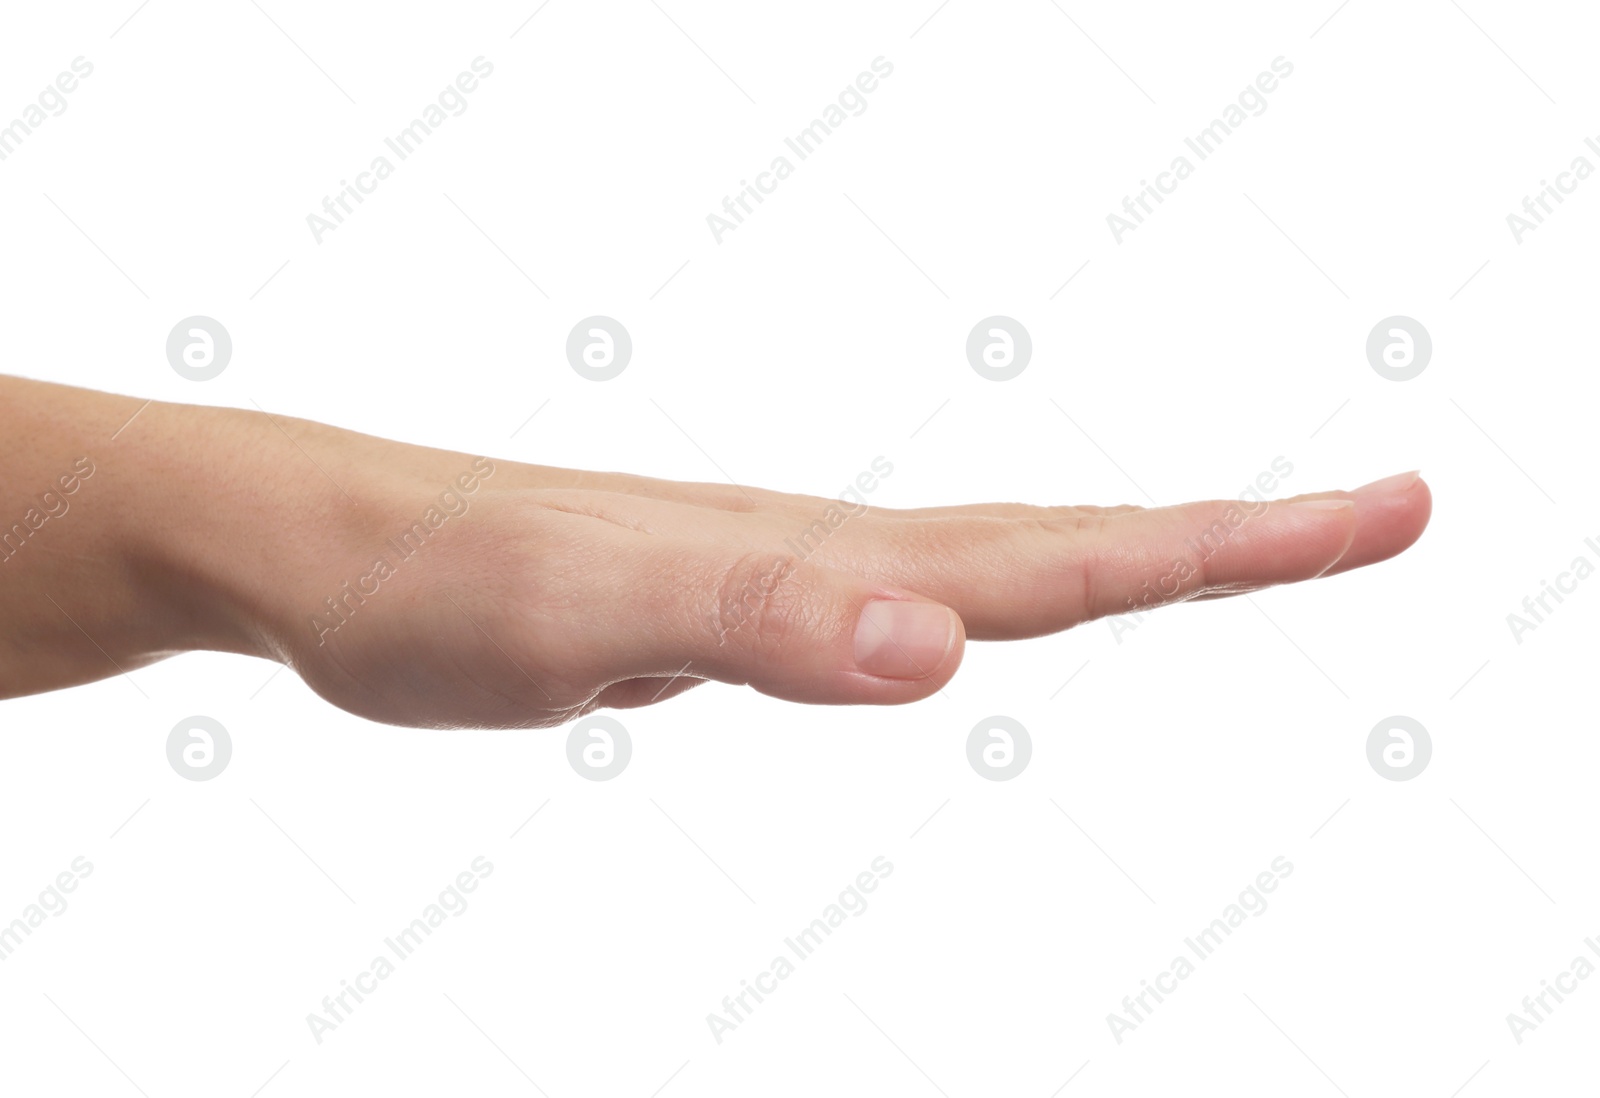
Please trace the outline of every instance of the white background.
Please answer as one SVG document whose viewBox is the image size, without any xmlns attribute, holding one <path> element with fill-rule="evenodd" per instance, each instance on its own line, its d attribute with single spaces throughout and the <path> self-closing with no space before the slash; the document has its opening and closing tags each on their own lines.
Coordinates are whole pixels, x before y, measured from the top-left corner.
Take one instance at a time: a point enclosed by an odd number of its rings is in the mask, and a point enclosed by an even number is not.
<svg viewBox="0 0 1600 1098">
<path fill-rule="evenodd" d="M 1100 6 L 1044 0 L 736 5 L 691 0 L 521 3 L 331 5 L 130 1 L 7 7 L 0 30 L 0 119 L 11 119 L 79 55 L 95 72 L 0 168 L 5 371 L 149 397 L 267 409 L 500 458 L 833 494 L 881 455 L 894 465 L 874 504 L 1171 502 L 1237 494 L 1280 455 L 1294 465 L 1284 493 L 1350 486 L 1420 465 L 1436 496 L 1431 528 L 1403 558 L 1322 583 L 1161 611 L 1119 638 L 1105 621 L 1027 644 L 973 645 L 949 690 L 905 709 L 807 709 L 715 684 L 623 717 L 635 754 L 620 778 L 588 782 L 566 763 L 565 732 L 419 732 L 370 724 L 336 711 L 266 662 L 204 654 L 0 708 L 0 920 L 13 919 L 80 854 L 93 874 L 0 968 L 6 1091 L 163 1095 L 384 1093 L 1053 1095 L 1154 1093 L 1519 1095 L 1588 1085 L 1600 980 L 1588 980 L 1518 1045 L 1505 1019 L 1600 935 L 1591 677 L 1600 582 L 1584 585 L 1518 645 L 1505 619 L 1600 536 L 1592 486 L 1594 257 L 1600 181 L 1589 180 L 1519 245 L 1505 219 L 1599 134 L 1594 15 L 1578 6 L 1438 2 Z M 319 1045 L 305 1022 L 479 854 L 495 866 L 470 903 Z M 704 219 L 881 55 L 895 72 L 740 228 L 717 244 Z M 1295 71 L 1144 225 L 1117 244 L 1105 218 L 1281 55 Z M 341 227 L 317 244 L 304 220 L 480 55 L 495 72 Z M 1279 855 L 1295 867 L 1269 902 L 1119 1045 L 1106 1021 Z M 720 1045 L 705 1021 L 879 855 L 894 873 Z M 163 355 L 168 330 L 191 314 L 216 316 L 233 335 L 234 361 L 214 382 L 182 380 Z M 635 358 L 614 382 L 580 379 L 563 358 L 568 329 L 599 312 L 628 326 Z M 1015 381 L 984 381 L 964 360 L 968 329 L 997 312 L 1028 326 L 1035 358 Z M 167 765 L 167 732 L 192 713 L 223 722 L 235 755 L 218 779 L 190 783 Z M 1421 320 L 1435 345 L 1425 373 L 1397 384 L 1368 366 L 1367 332 L 1394 313 Z M 994 713 L 1031 731 L 1032 764 L 1011 782 L 985 781 L 966 761 L 967 732 Z M 1367 763 L 1367 733 L 1392 713 L 1423 722 L 1435 754 L 1417 779 L 1386 781 Z"/>
</svg>

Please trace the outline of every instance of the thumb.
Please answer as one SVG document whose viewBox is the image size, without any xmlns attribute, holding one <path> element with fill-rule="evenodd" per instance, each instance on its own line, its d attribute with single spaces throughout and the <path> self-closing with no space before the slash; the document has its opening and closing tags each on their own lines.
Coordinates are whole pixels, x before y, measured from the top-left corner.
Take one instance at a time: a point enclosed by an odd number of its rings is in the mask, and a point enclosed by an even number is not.
<svg viewBox="0 0 1600 1098">
<path fill-rule="evenodd" d="M 898 704 L 927 698 L 949 682 L 961 660 L 966 635 L 960 618 L 948 607 L 911 592 L 875 583 L 787 555 L 738 553 L 683 547 L 653 551 L 634 559 L 639 574 L 618 586 L 630 623 L 619 630 L 600 629 L 610 647 L 602 661 L 617 676 L 687 674 L 750 685 L 765 694 L 796 702 L 847 704 Z"/>
</svg>

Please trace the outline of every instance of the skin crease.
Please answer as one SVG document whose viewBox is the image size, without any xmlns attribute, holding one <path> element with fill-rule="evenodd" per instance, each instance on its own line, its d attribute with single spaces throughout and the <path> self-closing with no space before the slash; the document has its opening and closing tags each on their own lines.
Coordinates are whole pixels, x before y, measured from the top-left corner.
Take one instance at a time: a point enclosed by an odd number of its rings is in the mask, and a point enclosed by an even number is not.
<svg viewBox="0 0 1600 1098">
<path fill-rule="evenodd" d="M 773 697 L 816 704 L 896 704 L 927 698 L 955 675 L 966 640 L 1011 640 L 1044 635 L 1130 608 L 1228 595 L 1347 571 L 1393 557 L 1419 538 L 1432 510 L 1428 485 L 1411 473 L 1353 491 L 1317 492 L 1263 505 L 1224 499 L 1163 508 L 1043 506 L 1006 503 L 896 510 L 750 488 L 536 466 L 405 444 L 260 411 L 169 404 L 0 377 L 0 534 L 13 537 L 0 551 L 0 698 L 89 683 L 189 649 L 228 650 L 288 663 L 330 703 L 371 720 L 418 727 L 551 727 L 601 707 L 628 708 L 665 700 L 708 679 L 748 685 Z M 464 474 L 475 481 L 410 558 L 391 545 Z M 920 647 L 886 639 L 887 604 L 919 604 L 909 612 L 929 639 Z M 788 547 L 831 507 L 851 515 L 802 560 Z M 344 596 L 382 557 L 393 567 L 365 596 Z M 1204 558 L 1193 545 L 1231 513 L 1219 548 Z M 66 494 L 62 482 L 86 456 L 94 471 Z M 327 600 L 345 597 L 342 623 Z"/>
</svg>

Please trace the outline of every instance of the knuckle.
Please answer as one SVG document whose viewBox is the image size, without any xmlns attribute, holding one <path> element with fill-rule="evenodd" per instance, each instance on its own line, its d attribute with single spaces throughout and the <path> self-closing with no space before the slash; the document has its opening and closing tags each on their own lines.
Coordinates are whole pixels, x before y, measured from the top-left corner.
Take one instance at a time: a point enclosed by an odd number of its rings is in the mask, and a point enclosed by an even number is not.
<svg viewBox="0 0 1600 1098">
<path fill-rule="evenodd" d="M 1033 520 L 1032 529 L 1056 539 L 1045 543 L 1050 547 L 1041 554 L 1053 584 L 1059 584 L 1062 590 L 1075 590 L 1077 605 L 1074 624 L 1121 612 L 1123 607 L 1111 604 L 1116 594 L 1108 587 L 1106 569 L 1116 565 L 1106 554 L 1108 527 L 1115 516 L 1072 508 L 1066 512 Z"/>
<path fill-rule="evenodd" d="M 802 601 L 795 578 L 800 566 L 798 558 L 784 554 L 750 553 L 739 557 L 722 572 L 716 584 L 716 605 L 714 611 L 720 643 L 736 643 L 747 649 L 775 654 L 797 627 Z"/>
<path fill-rule="evenodd" d="M 1072 507 L 1065 513 L 1047 513 L 1033 519 L 1035 528 L 1047 534 L 1096 537 L 1105 533 L 1108 521 L 1113 516 L 1097 510 L 1091 511 Z"/>
</svg>

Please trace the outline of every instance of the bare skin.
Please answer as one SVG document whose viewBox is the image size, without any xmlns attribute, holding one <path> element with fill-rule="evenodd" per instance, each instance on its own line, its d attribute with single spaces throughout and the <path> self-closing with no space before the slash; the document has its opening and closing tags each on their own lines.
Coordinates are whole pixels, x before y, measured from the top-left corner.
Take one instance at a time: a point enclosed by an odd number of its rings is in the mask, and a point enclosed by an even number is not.
<svg viewBox="0 0 1600 1098">
<path fill-rule="evenodd" d="M 274 414 L 163 403 L 0 377 L 0 698 L 89 683 L 191 649 L 237 652 L 287 663 L 332 704 L 372 720 L 422 727 L 548 727 L 602 707 L 627 708 L 664 700 L 706 680 L 745 684 L 778 698 L 807 703 L 896 704 L 928 697 L 955 675 L 966 640 L 1011 640 L 1044 635 L 1111 614 L 1337 574 L 1396 556 L 1419 538 L 1432 510 L 1427 484 L 1409 473 L 1352 491 L 1330 491 L 1265 503 L 1218 500 L 1158 508 L 992 504 L 897 510 L 748 488 L 536 466 L 405 444 Z"/>
</svg>

